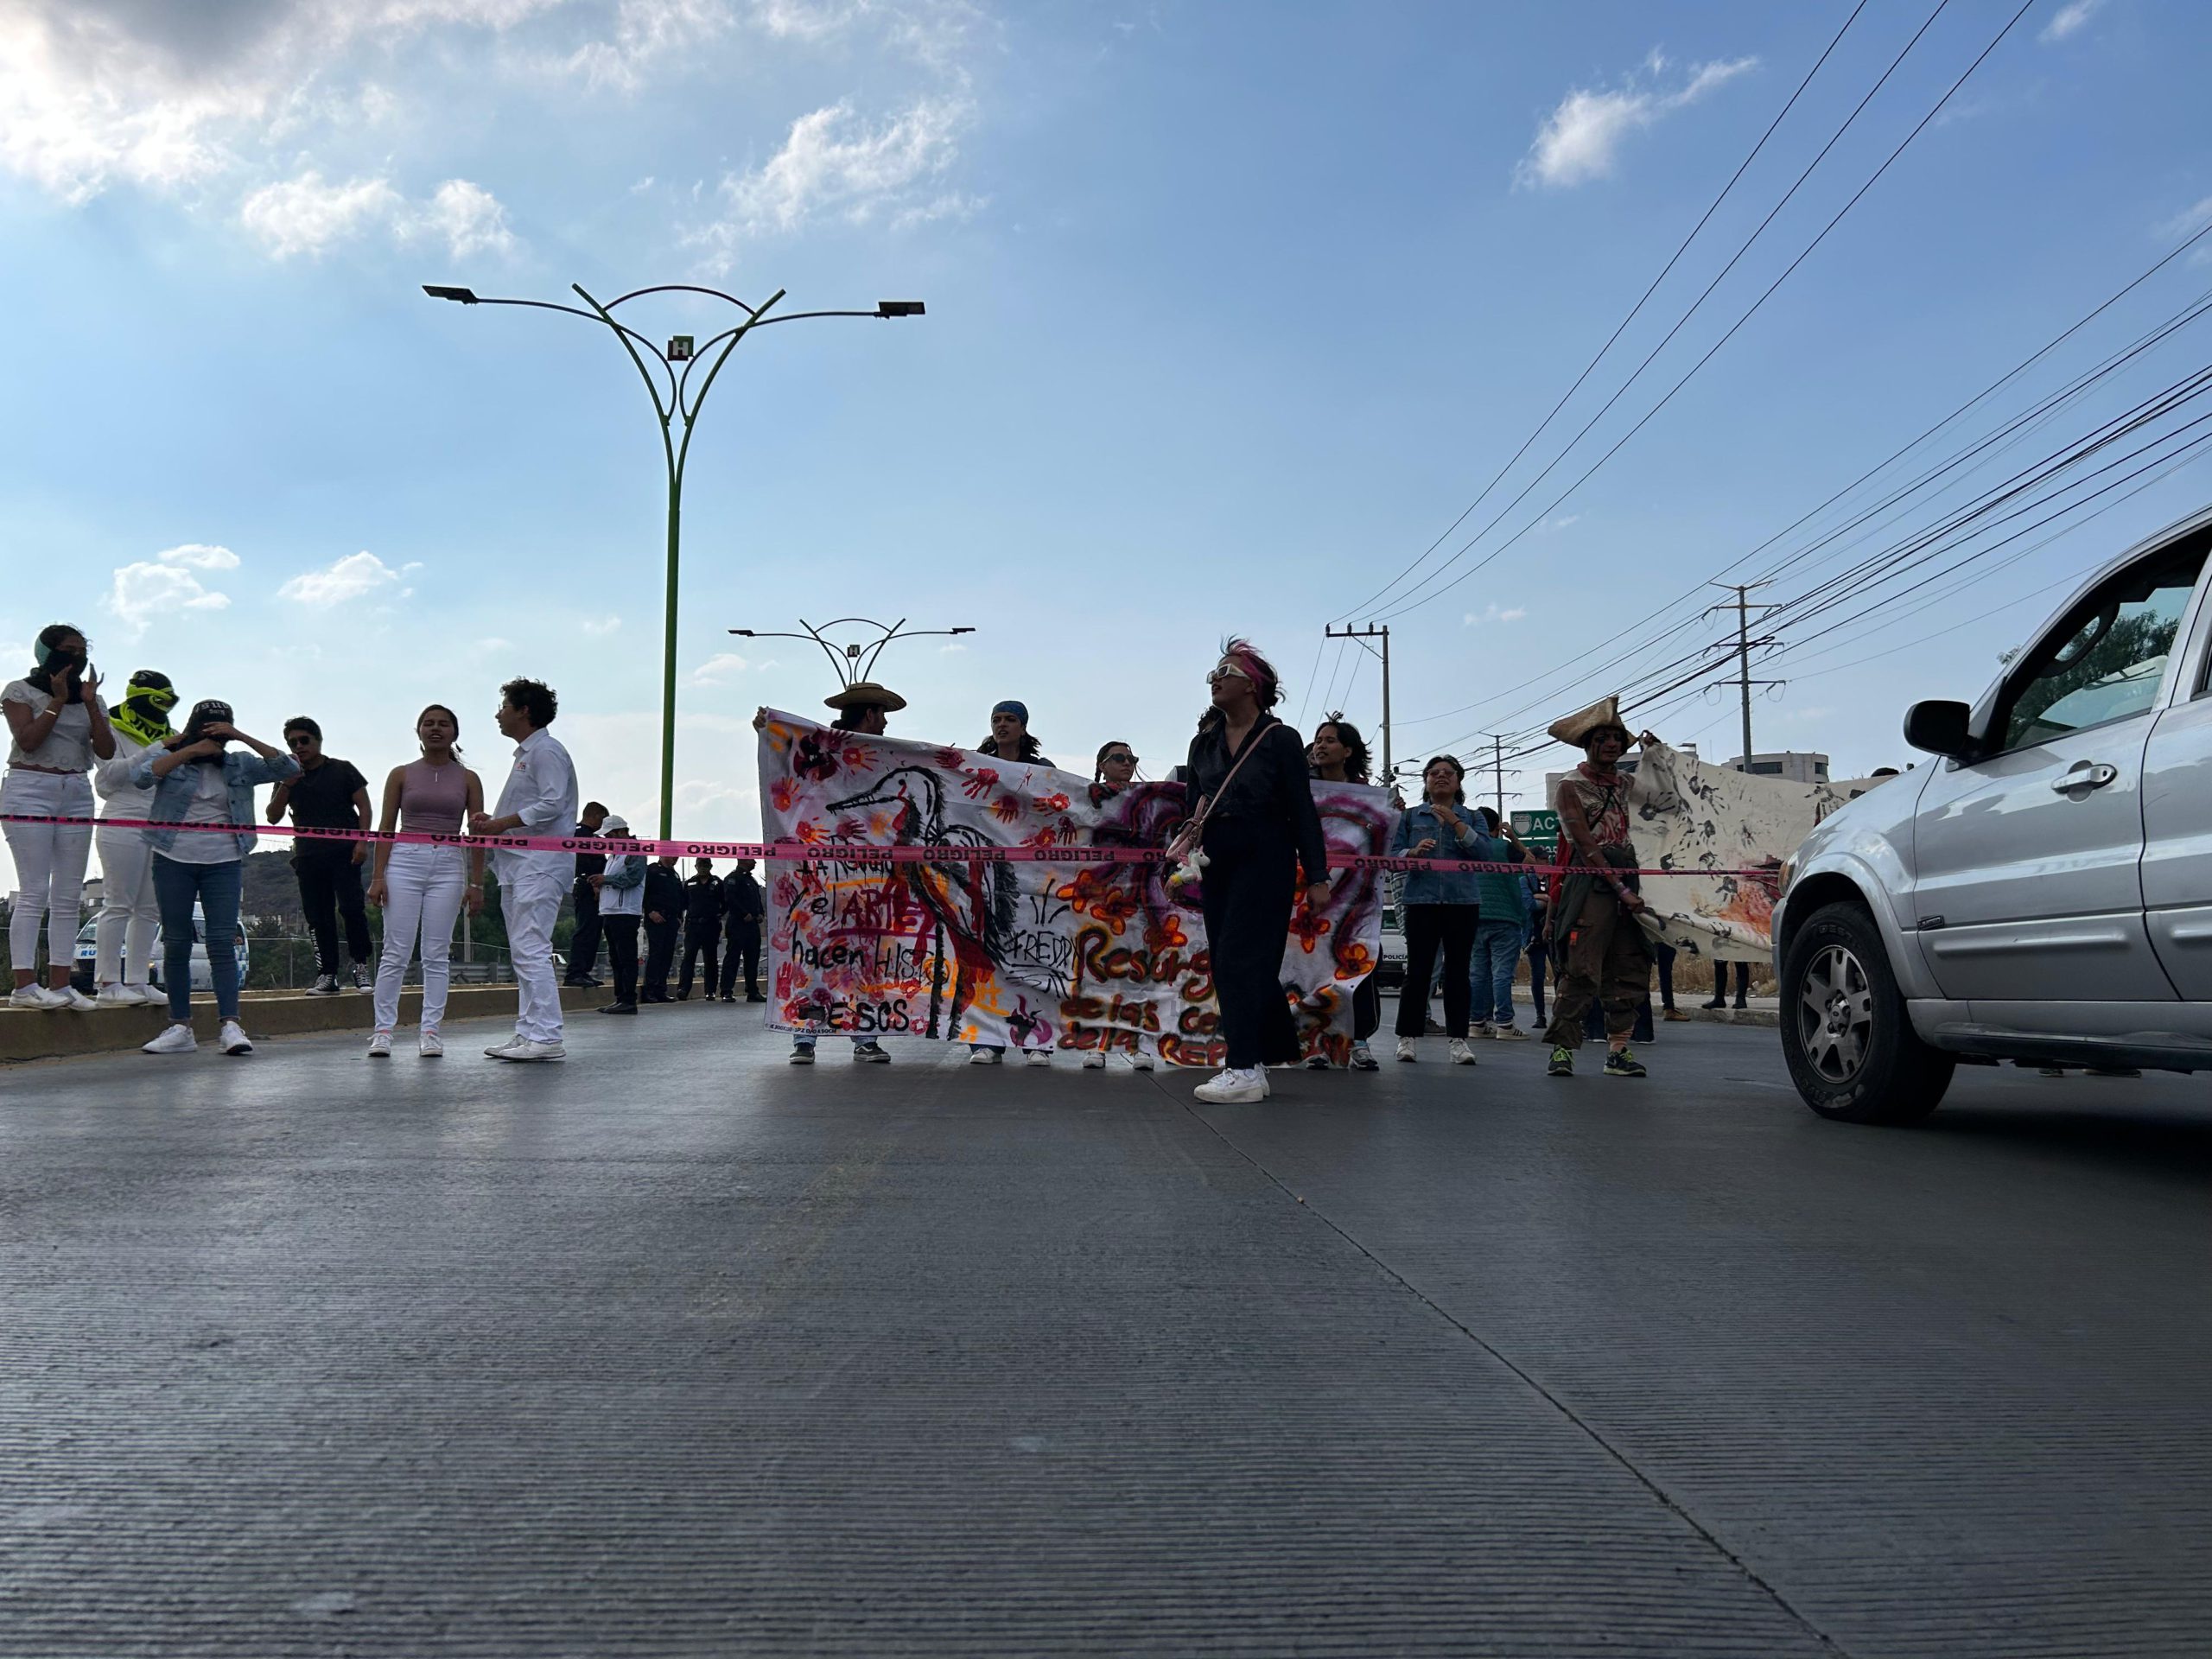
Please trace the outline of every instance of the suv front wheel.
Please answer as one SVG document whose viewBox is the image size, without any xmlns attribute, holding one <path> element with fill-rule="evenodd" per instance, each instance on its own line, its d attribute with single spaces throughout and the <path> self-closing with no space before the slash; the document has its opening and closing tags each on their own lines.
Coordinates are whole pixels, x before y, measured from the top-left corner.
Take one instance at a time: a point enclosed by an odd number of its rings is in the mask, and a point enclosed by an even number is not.
<svg viewBox="0 0 2212 1659">
<path fill-rule="evenodd" d="M 1955 1069 L 1955 1058 L 1923 1044 L 1913 1029 L 1877 925 L 1862 904 L 1847 901 L 1824 906 L 1799 927 L 1786 955 L 1780 988 L 1783 1046 L 1793 1081 L 1808 1105 L 1822 1117 L 1843 1122 L 1894 1126 L 1918 1122 L 1938 1106 Z"/>
</svg>

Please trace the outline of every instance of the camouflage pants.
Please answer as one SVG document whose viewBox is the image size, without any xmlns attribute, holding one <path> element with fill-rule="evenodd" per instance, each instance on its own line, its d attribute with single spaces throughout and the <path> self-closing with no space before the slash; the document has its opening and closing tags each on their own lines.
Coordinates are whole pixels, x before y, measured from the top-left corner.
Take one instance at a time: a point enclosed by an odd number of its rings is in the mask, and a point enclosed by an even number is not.
<svg viewBox="0 0 2212 1659">
<path fill-rule="evenodd" d="M 1580 912 L 1558 953 L 1563 958 L 1547 1039 L 1554 1046 L 1572 1050 L 1581 1046 L 1587 1012 L 1593 1001 L 1602 1002 L 1608 1036 L 1624 1037 L 1632 1030 L 1640 1004 L 1649 994 L 1653 959 L 1643 928 L 1624 910 L 1611 888 L 1595 885 L 1586 897 Z"/>
</svg>

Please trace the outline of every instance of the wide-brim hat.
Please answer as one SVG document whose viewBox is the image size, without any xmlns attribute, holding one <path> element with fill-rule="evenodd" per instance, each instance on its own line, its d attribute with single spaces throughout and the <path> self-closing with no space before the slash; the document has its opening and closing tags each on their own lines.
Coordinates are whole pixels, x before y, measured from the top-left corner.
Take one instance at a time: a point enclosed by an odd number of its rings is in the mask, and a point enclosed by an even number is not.
<svg viewBox="0 0 2212 1659">
<path fill-rule="evenodd" d="M 1560 743 L 1578 747 L 1585 747 L 1591 733 L 1609 727 L 1625 732 L 1627 728 L 1621 715 L 1618 695 L 1610 696 L 1583 709 L 1554 721 L 1548 729 L 1550 736 Z"/>
<path fill-rule="evenodd" d="M 902 710 L 907 706 L 905 699 L 885 687 L 872 682 L 857 682 L 848 686 L 836 694 L 824 699 L 826 706 L 842 712 L 862 707 L 879 707 L 890 713 Z"/>
</svg>

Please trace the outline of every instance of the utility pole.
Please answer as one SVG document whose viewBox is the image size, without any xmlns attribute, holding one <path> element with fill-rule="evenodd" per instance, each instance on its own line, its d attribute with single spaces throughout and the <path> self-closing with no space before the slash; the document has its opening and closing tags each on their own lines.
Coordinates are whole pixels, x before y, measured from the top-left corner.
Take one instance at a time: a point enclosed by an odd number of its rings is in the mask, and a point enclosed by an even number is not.
<svg viewBox="0 0 2212 1659">
<path fill-rule="evenodd" d="M 1738 624 L 1738 683 L 1741 699 L 1742 746 L 1740 769 L 1748 775 L 1751 772 L 1752 758 L 1751 690 L 1752 686 L 1782 683 L 1778 681 L 1754 680 L 1750 674 L 1750 651 L 1751 644 L 1748 628 L 1750 606 L 1748 592 L 1768 583 L 1731 584 L 1712 583 L 1734 594 Z M 1725 603 L 1717 608 L 1724 609 L 1731 607 Z"/>
<path fill-rule="evenodd" d="M 1503 780 L 1507 775 L 1520 775 L 1520 768 L 1508 768 L 1504 764 L 1503 747 L 1506 738 L 1502 734 L 1488 733 L 1485 736 L 1492 746 L 1492 759 L 1485 765 L 1473 768 L 1478 773 L 1486 772 L 1493 773 L 1496 808 L 1502 823 L 1505 818 Z"/>
<path fill-rule="evenodd" d="M 1341 632 L 1332 626 L 1325 626 L 1325 639 L 1350 639 L 1379 657 L 1382 672 L 1382 715 L 1380 734 L 1383 782 L 1386 787 L 1394 776 L 1391 737 L 1391 696 L 1389 626 L 1370 625 L 1363 629 L 1344 628 Z M 1380 639 L 1380 652 L 1366 642 L 1372 639 Z"/>
</svg>

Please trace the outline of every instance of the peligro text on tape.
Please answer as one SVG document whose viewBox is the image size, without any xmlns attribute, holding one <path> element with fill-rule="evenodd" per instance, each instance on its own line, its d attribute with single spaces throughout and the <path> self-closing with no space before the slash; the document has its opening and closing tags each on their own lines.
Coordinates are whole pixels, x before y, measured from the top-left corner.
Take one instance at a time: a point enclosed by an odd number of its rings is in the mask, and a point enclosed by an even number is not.
<svg viewBox="0 0 2212 1659">
<path fill-rule="evenodd" d="M 1032 862 L 1058 864 L 1150 864 L 1167 861 L 1165 849 L 1122 847 L 979 847 L 964 844 L 885 844 L 793 841 L 760 842 L 579 836 L 473 836 L 458 833 L 362 830 L 280 825 L 158 823 L 146 819 L 0 813 L 0 822 L 272 836 L 317 841 L 442 846 L 492 853 L 539 852 L 659 857 L 773 860 L 810 864 L 879 865 Z M 1376 872 L 1545 874 L 1580 867 L 1331 853 L 1328 868 Z M 1615 876 L 1732 878 L 1772 882 L 1779 876 L 1776 868 L 1613 868 Z"/>
</svg>

